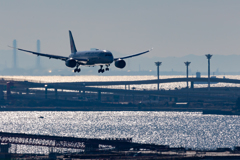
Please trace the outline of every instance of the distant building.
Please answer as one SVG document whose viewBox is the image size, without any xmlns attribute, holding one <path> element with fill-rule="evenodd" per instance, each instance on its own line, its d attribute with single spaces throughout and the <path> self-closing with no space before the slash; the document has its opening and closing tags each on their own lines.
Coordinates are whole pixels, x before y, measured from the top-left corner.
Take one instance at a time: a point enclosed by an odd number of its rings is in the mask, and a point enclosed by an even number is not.
<svg viewBox="0 0 240 160">
<path fill-rule="evenodd" d="M 201 78 L 201 72 L 196 72 L 196 78 Z M 207 82 L 193 82 L 196 84 L 207 84 Z M 217 82 L 211 82 L 211 84 L 217 84 Z M 211 76 L 211 78 L 216 78 L 216 76 Z"/>
<path fill-rule="evenodd" d="M 200 72 L 196 72 L 196 78 L 201 78 L 201 73 Z"/>
</svg>

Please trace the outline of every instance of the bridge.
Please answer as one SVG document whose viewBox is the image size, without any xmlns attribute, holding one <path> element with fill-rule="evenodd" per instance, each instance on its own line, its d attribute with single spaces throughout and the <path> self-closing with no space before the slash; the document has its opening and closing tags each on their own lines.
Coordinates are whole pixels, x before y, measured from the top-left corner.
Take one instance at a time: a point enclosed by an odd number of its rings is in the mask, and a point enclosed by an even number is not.
<svg viewBox="0 0 240 160">
<path fill-rule="evenodd" d="M 212 99 L 226 100 L 235 101 L 239 95 L 238 92 L 233 92 L 232 93 L 232 89 L 228 94 L 225 88 L 212 89 L 209 93 L 206 88 L 202 88 L 194 89 L 194 83 L 199 82 L 208 82 L 208 78 L 172 78 L 155 80 L 155 79 L 151 80 L 129 81 L 122 81 L 88 82 L 65 82 L 53 83 L 37 81 L 28 80 L 20 79 L 12 79 L 2 78 L 0 81 L 0 85 L 6 85 L 7 95 L 13 94 L 11 90 L 17 90 L 14 92 L 17 93 L 25 92 L 29 96 L 35 96 L 33 95 L 29 95 L 30 89 L 34 90 L 32 89 L 40 88 L 44 89 L 45 98 L 51 93 L 55 94 L 55 98 L 59 96 L 58 90 L 68 90 L 77 91 L 84 96 L 86 91 L 91 92 L 98 93 L 98 98 L 101 99 L 101 93 L 108 93 L 134 95 L 151 95 L 168 97 L 172 97 L 195 98 L 197 97 L 201 99 L 207 98 Z M 156 84 L 158 83 L 162 84 L 166 83 L 187 82 L 187 81 L 191 82 L 191 89 L 184 88 L 180 90 L 159 90 L 161 91 L 153 90 L 136 90 L 130 89 L 130 85 L 152 84 Z M 210 78 L 210 82 L 221 83 L 229 83 L 240 84 L 240 80 L 236 79 L 214 78 Z M 125 89 L 106 88 L 106 86 L 115 86 L 117 85 L 121 85 L 125 86 Z M 13 86 L 16 88 L 11 89 L 11 86 Z M 235 88 L 234 87 L 235 91 L 239 88 Z M 22 92 L 18 92 L 19 89 Z M 71 96 L 73 93 L 71 91 Z M 55 89 L 53 90 L 48 89 Z"/>
<path fill-rule="evenodd" d="M 95 151 L 99 150 L 104 149 L 125 150 L 129 150 L 130 148 L 137 149 L 139 150 L 140 148 L 145 149 L 155 150 L 160 149 L 165 150 L 163 149 L 168 149 L 169 147 L 165 145 L 145 144 L 136 143 L 132 142 L 132 138 L 107 138 L 103 139 L 97 138 L 83 138 L 71 137 L 61 136 L 39 135 L 19 133 L 0 132 L 0 143 L 15 144 L 25 145 L 38 146 L 51 147 L 62 148 L 81 149 L 87 151 Z"/>
<path fill-rule="evenodd" d="M 34 85 L 37 87 L 48 85 L 50 86 L 52 85 L 56 85 L 60 84 L 63 85 L 86 86 L 104 86 L 123 85 L 135 85 L 148 84 L 167 83 L 186 82 L 193 82 L 191 83 L 200 82 L 208 82 L 208 78 L 175 78 L 161 79 L 157 80 L 157 79 L 150 80 L 146 80 L 128 81 L 114 81 L 94 82 L 60 82 L 56 83 L 52 82 L 48 82 L 29 80 L 19 79 L 3 78 L 1 79 L 0 80 L 0 84 L 5 84 L 7 80 L 8 81 L 13 82 L 18 85 L 26 85 L 27 83 L 33 85 Z M 240 84 L 240 80 L 236 79 L 218 78 L 210 78 L 210 82 L 221 83 L 229 83 Z"/>
<path fill-rule="evenodd" d="M 170 78 L 166 79 L 162 79 L 156 80 L 158 79 L 149 80 L 131 81 L 116 81 L 98 82 L 64 82 L 60 84 L 67 84 L 65 85 L 73 84 L 71 85 L 89 86 L 100 86 L 117 85 L 136 85 L 147 84 L 168 83 L 185 82 L 193 82 L 191 83 L 198 82 L 208 82 L 208 78 Z M 240 84 L 240 80 L 236 79 L 217 78 L 210 78 L 210 82 L 223 83 L 231 83 Z M 51 84 L 58 84 L 60 83 L 48 83 Z"/>
</svg>

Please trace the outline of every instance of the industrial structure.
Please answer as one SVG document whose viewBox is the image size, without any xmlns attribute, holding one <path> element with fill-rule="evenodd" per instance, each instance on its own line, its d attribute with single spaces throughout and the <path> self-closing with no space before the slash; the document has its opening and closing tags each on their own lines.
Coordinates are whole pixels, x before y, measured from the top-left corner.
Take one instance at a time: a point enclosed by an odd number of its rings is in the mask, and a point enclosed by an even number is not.
<svg viewBox="0 0 240 160">
<path fill-rule="evenodd" d="M 36 68 L 39 69 L 41 68 L 40 62 L 40 58 L 41 57 L 37 56 L 36 61 Z M 40 40 L 37 40 L 37 52 L 41 53 L 40 52 Z"/>
<path fill-rule="evenodd" d="M 15 40 L 13 40 L 13 48 L 14 46 L 13 51 L 13 69 L 17 69 L 17 49 L 16 51 L 17 45 L 17 41 Z"/>
</svg>

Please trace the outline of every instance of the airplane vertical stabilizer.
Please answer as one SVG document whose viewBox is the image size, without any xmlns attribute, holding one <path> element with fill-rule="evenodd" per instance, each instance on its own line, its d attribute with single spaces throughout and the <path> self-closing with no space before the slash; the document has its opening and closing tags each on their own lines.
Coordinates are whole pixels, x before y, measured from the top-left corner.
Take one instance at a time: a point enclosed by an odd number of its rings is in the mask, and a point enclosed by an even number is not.
<svg viewBox="0 0 240 160">
<path fill-rule="evenodd" d="M 71 46 L 71 53 L 75 53 L 74 54 L 77 52 L 73 38 L 71 31 L 69 30 L 70 46 Z"/>
</svg>

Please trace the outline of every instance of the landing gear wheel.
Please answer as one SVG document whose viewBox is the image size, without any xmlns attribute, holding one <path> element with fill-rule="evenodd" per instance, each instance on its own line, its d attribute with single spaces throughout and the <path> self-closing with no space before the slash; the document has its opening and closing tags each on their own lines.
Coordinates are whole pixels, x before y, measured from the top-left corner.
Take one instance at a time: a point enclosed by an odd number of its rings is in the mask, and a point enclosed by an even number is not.
<svg viewBox="0 0 240 160">
<path fill-rule="evenodd" d="M 109 71 L 109 68 L 106 68 L 106 71 Z"/>
<path fill-rule="evenodd" d="M 101 68 L 103 68 L 103 65 L 100 65 L 100 70 L 99 68 L 98 73 L 103 73 L 104 71 L 105 70 Z"/>
<path fill-rule="evenodd" d="M 76 68 L 75 70 L 74 68 L 74 73 L 79 72 L 82 70 L 80 68 Z"/>
<path fill-rule="evenodd" d="M 100 69 L 99 68 L 98 73 L 103 73 L 104 71 L 104 69 Z"/>
</svg>

